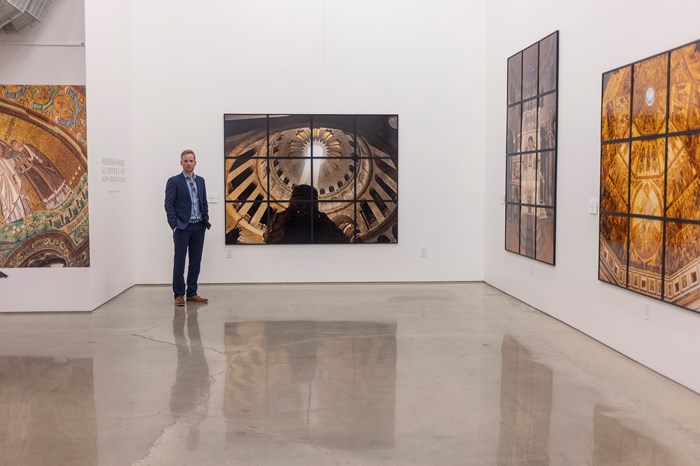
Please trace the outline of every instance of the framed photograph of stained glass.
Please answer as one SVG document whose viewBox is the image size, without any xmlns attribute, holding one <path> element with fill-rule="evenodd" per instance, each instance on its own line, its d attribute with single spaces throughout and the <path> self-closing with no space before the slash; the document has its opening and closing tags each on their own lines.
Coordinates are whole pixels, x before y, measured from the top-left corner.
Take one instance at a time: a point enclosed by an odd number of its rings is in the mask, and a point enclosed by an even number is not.
<svg viewBox="0 0 700 466">
<path fill-rule="evenodd" d="M 555 265 L 556 224 L 556 190 L 558 98 L 558 64 L 559 34 L 557 31 L 508 58 L 507 73 L 507 118 L 506 129 L 505 250 L 510 251 L 551 265 Z"/>
<path fill-rule="evenodd" d="M 601 211 L 599 234 L 599 280 L 700 313 L 700 41 L 688 44 L 604 73 L 602 77 L 601 122 L 600 201 Z"/>
<path fill-rule="evenodd" d="M 224 160 L 226 203 L 226 245 L 263 244 L 323 244 L 398 243 L 398 115 L 379 115 L 225 114 L 224 119 Z"/>
</svg>

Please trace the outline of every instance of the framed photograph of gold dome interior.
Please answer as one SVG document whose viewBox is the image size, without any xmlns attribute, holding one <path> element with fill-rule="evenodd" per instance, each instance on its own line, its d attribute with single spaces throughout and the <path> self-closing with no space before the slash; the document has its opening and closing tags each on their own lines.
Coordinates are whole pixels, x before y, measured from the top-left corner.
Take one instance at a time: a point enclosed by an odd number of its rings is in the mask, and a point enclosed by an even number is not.
<svg viewBox="0 0 700 466">
<path fill-rule="evenodd" d="M 559 35 L 557 31 L 508 58 L 507 71 L 506 153 L 505 222 L 505 250 L 552 265 L 555 264 L 556 173 L 557 157 L 558 60 Z"/>
<path fill-rule="evenodd" d="M 224 151 L 226 230 L 226 245 L 398 243 L 398 115 L 294 114 L 224 114 Z"/>
<path fill-rule="evenodd" d="M 700 40 L 607 72 L 602 75 L 599 258 L 599 280 L 700 313 Z"/>
<path fill-rule="evenodd" d="M 83 85 L 21 85 L 0 85 L 0 268 L 88 267 L 90 263 L 89 233 L 86 89 Z"/>
</svg>

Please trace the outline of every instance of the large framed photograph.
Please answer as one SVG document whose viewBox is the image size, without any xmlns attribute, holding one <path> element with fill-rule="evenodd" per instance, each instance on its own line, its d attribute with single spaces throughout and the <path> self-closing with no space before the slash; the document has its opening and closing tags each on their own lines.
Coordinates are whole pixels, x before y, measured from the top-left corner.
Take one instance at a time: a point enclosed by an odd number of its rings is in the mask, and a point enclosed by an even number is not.
<svg viewBox="0 0 700 466">
<path fill-rule="evenodd" d="M 600 189 L 601 212 L 599 234 L 599 280 L 700 313 L 700 40 L 604 73 L 602 77 Z"/>
<path fill-rule="evenodd" d="M 558 63 L 559 35 L 557 31 L 512 56 L 508 59 L 506 144 L 505 233 L 505 250 L 510 251 L 551 265 L 555 265 L 555 243 L 557 138 L 558 81 Z"/>
<path fill-rule="evenodd" d="M 86 108 L 86 86 L 76 85 L 0 85 L 0 268 L 63 267 L 86 267 L 90 265 L 89 237 Z"/>
<path fill-rule="evenodd" d="M 321 244 L 398 243 L 398 115 L 315 115 L 287 114 L 225 114 L 224 129 L 226 216 L 226 244 Z"/>
</svg>

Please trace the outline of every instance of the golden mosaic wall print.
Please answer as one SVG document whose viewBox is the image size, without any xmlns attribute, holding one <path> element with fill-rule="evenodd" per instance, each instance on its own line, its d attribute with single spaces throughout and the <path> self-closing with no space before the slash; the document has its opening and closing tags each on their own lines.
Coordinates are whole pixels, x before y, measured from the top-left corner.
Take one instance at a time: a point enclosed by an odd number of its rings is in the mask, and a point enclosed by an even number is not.
<svg viewBox="0 0 700 466">
<path fill-rule="evenodd" d="M 72 85 L 0 85 L 0 268 L 41 267 L 86 267 L 90 265 L 89 249 L 86 108 L 85 86 Z"/>
<path fill-rule="evenodd" d="M 558 30 L 538 42 L 508 58 L 506 143 L 505 250 L 554 265 L 555 261 L 556 166 L 557 158 L 558 49 Z"/>
<path fill-rule="evenodd" d="M 617 69 L 604 73 L 602 78 L 600 203 L 601 211 L 599 234 L 599 280 L 619 286 L 700 313 L 700 40 Z"/>
<path fill-rule="evenodd" d="M 224 116 L 226 230 L 226 245 L 393 243 L 398 243 L 398 115 L 336 115 L 262 114 L 250 115 L 228 114 Z"/>
</svg>

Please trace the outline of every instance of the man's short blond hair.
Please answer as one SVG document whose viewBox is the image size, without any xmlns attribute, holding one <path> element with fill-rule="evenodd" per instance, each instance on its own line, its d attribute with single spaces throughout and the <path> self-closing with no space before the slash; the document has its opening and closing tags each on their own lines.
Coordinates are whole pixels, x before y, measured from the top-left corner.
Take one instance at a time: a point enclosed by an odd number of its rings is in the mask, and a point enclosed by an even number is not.
<svg viewBox="0 0 700 466">
<path fill-rule="evenodd" d="M 181 154 L 181 161 L 183 157 L 188 154 L 192 154 L 195 158 L 196 160 L 196 155 L 193 150 L 189 149 L 185 149 Z"/>
</svg>

